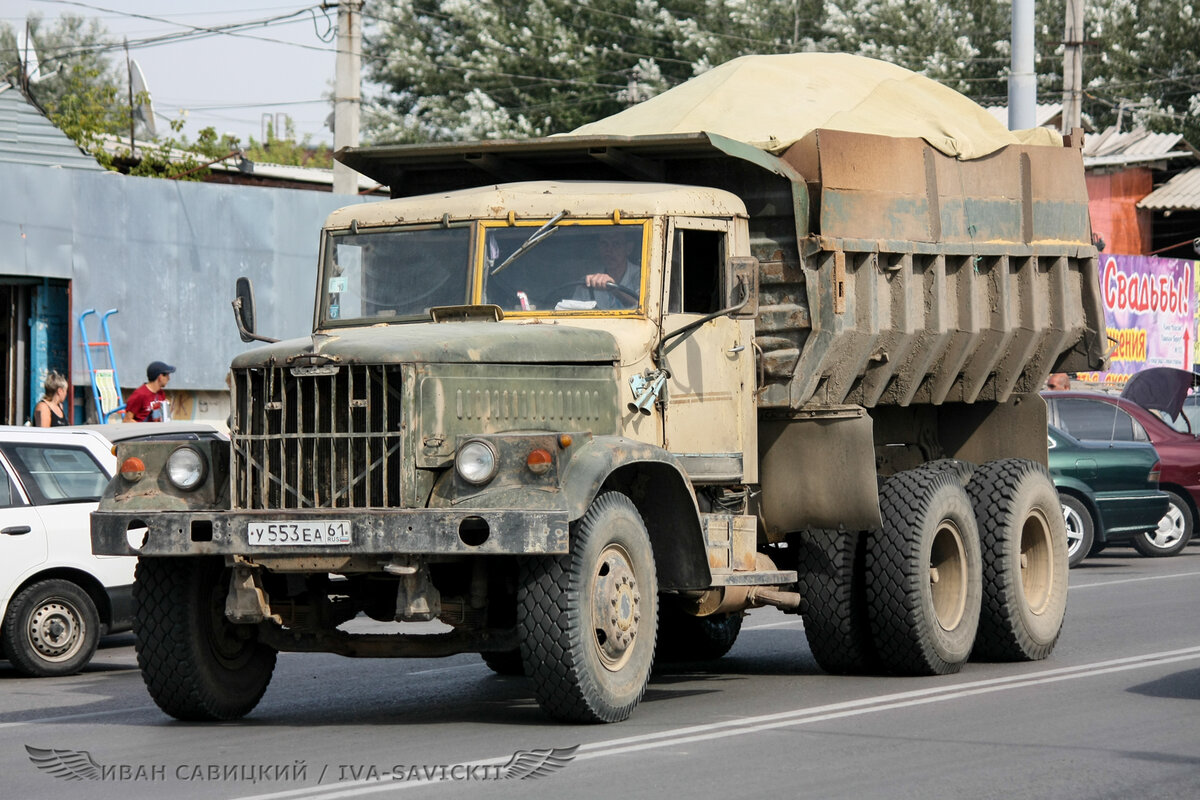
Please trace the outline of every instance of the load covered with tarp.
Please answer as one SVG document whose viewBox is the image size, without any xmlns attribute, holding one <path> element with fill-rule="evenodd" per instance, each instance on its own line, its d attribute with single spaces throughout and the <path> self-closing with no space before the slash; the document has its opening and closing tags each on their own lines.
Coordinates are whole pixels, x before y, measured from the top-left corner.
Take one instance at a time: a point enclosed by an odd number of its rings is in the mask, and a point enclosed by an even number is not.
<svg viewBox="0 0 1200 800">
<path fill-rule="evenodd" d="M 1012 144 L 1062 145 L 1061 136 L 1045 128 L 1011 132 L 974 101 L 933 80 L 899 66 L 865 57 L 835 52 L 745 56 L 729 61 L 640 104 L 570 132 L 578 136 L 616 135 L 625 136 L 704 132 L 719 134 L 779 154 L 818 128 L 923 140 L 946 155 L 965 160 L 979 158 Z"/>
</svg>

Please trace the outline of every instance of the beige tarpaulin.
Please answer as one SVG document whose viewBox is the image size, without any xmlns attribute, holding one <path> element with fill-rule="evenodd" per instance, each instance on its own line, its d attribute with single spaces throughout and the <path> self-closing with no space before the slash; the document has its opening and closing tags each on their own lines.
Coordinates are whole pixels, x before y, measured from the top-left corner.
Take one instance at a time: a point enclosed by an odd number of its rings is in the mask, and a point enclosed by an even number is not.
<svg viewBox="0 0 1200 800">
<path fill-rule="evenodd" d="M 901 137 L 920 137 L 944 154 L 963 159 L 979 158 L 1010 144 L 1063 145 L 1059 134 L 1044 128 L 1010 132 L 980 106 L 962 94 L 907 69 L 878 60 L 846 54 L 804 53 L 744 56 L 728 62 L 627 110 L 573 130 L 570 135 L 631 135 L 700 132 L 715 133 L 778 153 L 813 130 L 823 128 Z"/>
</svg>

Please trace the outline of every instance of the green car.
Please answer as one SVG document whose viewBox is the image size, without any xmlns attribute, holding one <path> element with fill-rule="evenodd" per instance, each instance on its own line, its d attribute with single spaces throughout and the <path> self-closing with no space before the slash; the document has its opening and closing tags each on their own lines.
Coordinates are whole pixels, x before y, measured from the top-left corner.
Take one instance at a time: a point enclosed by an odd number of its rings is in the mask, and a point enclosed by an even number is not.
<svg viewBox="0 0 1200 800">
<path fill-rule="evenodd" d="M 1156 528 L 1168 507 L 1168 494 L 1159 491 L 1159 459 L 1154 447 L 1148 443 L 1125 441 L 1101 442 L 1083 442 L 1052 426 L 1048 426 L 1049 468 L 1060 497 L 1067 529 L 1069 565 L 1073 568 L 1088 555 L 1110 544 L 1127 543 L 1138 533 Z"/>
</svg>

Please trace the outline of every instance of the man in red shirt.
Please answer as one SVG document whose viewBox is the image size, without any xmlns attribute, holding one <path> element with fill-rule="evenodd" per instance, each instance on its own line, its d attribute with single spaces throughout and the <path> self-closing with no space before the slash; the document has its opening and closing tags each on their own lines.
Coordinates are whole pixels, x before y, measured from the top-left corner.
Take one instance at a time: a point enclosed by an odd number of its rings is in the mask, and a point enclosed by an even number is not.
<svg viewBox="0 0 1200 800">
<path fill-rule="evenodd" d="M 168 419 L 168 403 L 164 389 L 176 368 L 161 361 L 154 361 L 147 366 L 147 382 L 133 391 L 127 400 L 123 421 L 129 422 L 164 421 Z"/>
</svg>

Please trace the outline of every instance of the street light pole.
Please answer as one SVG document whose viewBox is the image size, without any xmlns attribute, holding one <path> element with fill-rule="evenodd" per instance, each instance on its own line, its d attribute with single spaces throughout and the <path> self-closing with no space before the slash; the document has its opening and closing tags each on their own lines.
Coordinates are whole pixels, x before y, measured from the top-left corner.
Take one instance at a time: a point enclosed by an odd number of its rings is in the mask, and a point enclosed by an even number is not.
<svg viewBox="0 0 1200 800">
<path fill-rule="evenodd" d="M 362 0 L 339 0 L 335 86 L 334 133 L 334 151 L 359 144 L 359 123 L 361 107 L 361 82 Z M 333 190 L 335 194 L 358 194 L 358 173 L 336 160 L 333 165 Z"/>
<path fill-rule="evenodd" d="M 1067 134 L 1082 126 L 1081 115 L 1082 85 L 1082 60 L 1084 40 L 1084 0 L 1066 0 L 1064 42 L 1063 80 L 1062 133 Z"/>
</svg>

